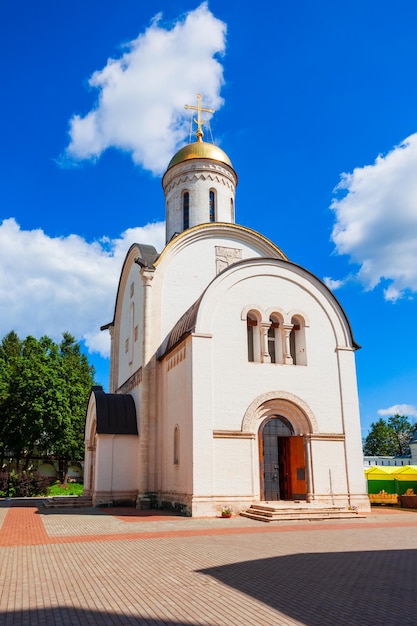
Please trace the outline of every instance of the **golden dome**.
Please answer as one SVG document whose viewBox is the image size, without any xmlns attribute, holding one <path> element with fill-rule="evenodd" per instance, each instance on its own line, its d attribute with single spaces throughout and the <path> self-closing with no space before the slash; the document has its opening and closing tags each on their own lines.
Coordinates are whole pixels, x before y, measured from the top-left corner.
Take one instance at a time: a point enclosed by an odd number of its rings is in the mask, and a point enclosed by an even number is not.
<svg viewBox="0 0 417 626">
<path fill-rule="evenodd" d="M 185 146 L 178 151 L 171 160 L 167 168 L 167 170 L 173 166 L 186 160 L 203 158 L 210 159 L 224 163 L 233 169 L 232 163 L 226 153 L 221 149 L 213 144 L 200 140 Z"/>
</svg>

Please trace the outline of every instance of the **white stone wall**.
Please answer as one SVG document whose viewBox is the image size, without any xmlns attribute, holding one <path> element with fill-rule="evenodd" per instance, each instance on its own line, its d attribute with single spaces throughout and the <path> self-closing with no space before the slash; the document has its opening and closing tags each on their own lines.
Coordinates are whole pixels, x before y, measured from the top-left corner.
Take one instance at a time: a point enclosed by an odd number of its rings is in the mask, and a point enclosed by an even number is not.
<svg viewBox="0 0 417 626">
<path fill-rule="evenodd" d="M 178 495 L 186 495 L 190 498 L 193 492 L 193 434 L 192 411 L 191 341 L 183 344 L 171 352 L 160 366 L 158 375 L 159 391 L 157 402 L 158 408 L 158 433 L 157 456 L 158 474 L 157 485 L 158 491 L 162 494 L 161 499 L 167 499 L 175 502 Z M 174 431 L 178 427 L 178 443 L 177 458 L 174 460 Z"/>
<path fill-rule="evenodd" d="M 94 505 L 110 503 L 120 500 L 135 500 L 136 492 L 137 470 L 136 455 L 138 437 L 131 435 L 100 435 L 96 453 L 96 463 L 94 475 L 95 482 L 94 489 Z"/>
<path fill-rule="evenodd" d="M 337 504 L 341 499 L 344 504 L 344 499 L 348 489 L 344 444 L 344 440 L 334 440 L 326 438 L 319 438 L 311 441 L 311 459 L 313 476 L 314 492 L 314 500 L 323 502 L 327 504 Z"/>
<path fill-rule="evenodd" d="M 341 400 L 341 405 L 343 424 L 343 428 L 345 435 L 345 445 L 346 463 L 348 474 L 348 483 L 349 491 L 352 495 L 351 504 L 357 504 L 360 508 L 363 494 L 367 492 L 367 485 L 364 477 L 362 464 L 360 460 L 363 456 L 360 419 L 356 372 L 355 363 L 351 353 L 342 349 L 338 349 L 338 356 L 340 376 Z M 358 498 L 357 503 L 355 498 Z"/>
<path fill-rule="evenodd" d="M 363 460 L 364 470 L 372 466 L 392 466 L 403 467 L 403 466 L 416 464 L 417 459 L 413 459 L 409 457 L 379 456 L 365 456 Z"/>
<path fill-rule="evenodd" d="M 229 249 L 242 259 L 259 258 L 263 256 L 279 257 L 279 250 L 266 240 L 257 239 L 251 231 L 240 230 L 236 227 L 232 231 L 215 224 L 194 233 L 185 233 L 165 251 L 158 263 L 152 285 L 155 328 L 153 349 L 157 350 L 164 341 L 175 324 L 183 314 L 201 295 L 218 273 L 219 263 L 225 257 L 219 250 Z"/>
<path fill-rule="evenodd" d="M 211 338 L 204 336 L 194 336 L 192 340 L 193 356 L 192 369 L 193 411 L 193 494 L 199 497 L 210 498 L 215 493 L 214 471 L 215 473 L 213 446 L 214 448 L 213 431 L 212 399 L 213 390 L 212 379 L 213 371 L 216 367 L 211 349 Z"/>
<path fill-rule="evenodd" d="M 252 454 L 252 450 L 253 440 L 249 439 L 235 438 L 229 438 L 217 438 L 213 440 L 214 493 L 219 496 L 230 498 L 233 493 L 233 500 L 245 498 L 251 500 L 255 499 L 259 492 L 259 485 L 254 483 L 254 478 Z"/>
<path fill-rule="evenodd" d="M 123 288 L 119 294 L 118 310 L 116 319 L 117 325 L 115 330 L 119 335 L 117 343 L 118 345 L 118 372 L 115 380 L 116 388 L 120 387 L 142 364 L 143 334 L 143 286 L 139 266 L 133 262 L 126 269 L 126 273 L 123 279 Z"/>
</svg>

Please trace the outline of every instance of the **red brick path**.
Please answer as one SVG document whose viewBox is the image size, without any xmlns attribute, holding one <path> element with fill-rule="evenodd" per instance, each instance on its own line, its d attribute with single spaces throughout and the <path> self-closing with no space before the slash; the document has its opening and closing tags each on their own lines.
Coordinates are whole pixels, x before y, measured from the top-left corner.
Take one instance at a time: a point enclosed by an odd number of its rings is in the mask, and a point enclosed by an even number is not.
<svg viewBox="0 0 417 626">
<path fill-rule="evenodd" d="M 145 532 L 135 532 L 111 534 L 104 534 L 49 537 L 45 529 L 40 512 L 37 507 L 18 507 L 12 506 L 8 511 L 0 532 L 0 547 L 45 545 L 61 543 L 77 543 L 140 539 L 209 536 L 269 533 L 279 533 L 307 531 L 335 531 L 364 528 L 368 529 L 417 527 L 417 512 L 414 519 L 401 520 L 401 511 L 398 516 L 396 511 L 391 513 L 393 520 L 378 521 L 378 511 L 372 516 L 372 520 L 356 520 L 344 522 L 329 523 L 311 522 L 297 523 L 289 525 L 260 523 L 255 526 L 223 527 L 217 528 L 192 528 L 185 530 L 156 530 Z M 135 522 L 150 522 L 177 521 L 185 518 L 152 512 L 139 512 L 110 509 L 105 513 L 122 521 Z"/>
</svg>

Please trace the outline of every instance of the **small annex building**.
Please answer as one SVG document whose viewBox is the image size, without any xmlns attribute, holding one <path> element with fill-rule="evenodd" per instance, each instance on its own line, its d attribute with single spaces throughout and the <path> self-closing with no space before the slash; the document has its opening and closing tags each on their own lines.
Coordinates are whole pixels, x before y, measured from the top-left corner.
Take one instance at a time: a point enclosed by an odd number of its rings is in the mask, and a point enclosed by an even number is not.
<svg viewBox="0 0 417 626">
<path fill-rule="evenodd" d="M 160 506 L 169 506 L 193 516 L 217 516 L 222 505 L 231 505 L 236 512 L 260 501 L 297 500 L 369 510 L 363 467 L 355 361 L 356 346 L 347 317 L 338 301 L 320 279 L 288 259 L 282 250 L 260 233 L 235 223 L 235 192 L 238 179 L 229 157 L 217 146 L 203 141 L 199 100 L 196 141 L 180 149 L 171 160 L 162 180 L 166 210 L 166 245 L 160 254 L 150 245 L 133 244 L 128 252 L 121 273 L 112 321 L 103 327 L 111 334 L 110 394 L 94 387 L 89 402 L 86 421 L 85 493 L 92 496 L 94 505 L 128 502 L 144 507 L 150 496 Z"/>
</svg>

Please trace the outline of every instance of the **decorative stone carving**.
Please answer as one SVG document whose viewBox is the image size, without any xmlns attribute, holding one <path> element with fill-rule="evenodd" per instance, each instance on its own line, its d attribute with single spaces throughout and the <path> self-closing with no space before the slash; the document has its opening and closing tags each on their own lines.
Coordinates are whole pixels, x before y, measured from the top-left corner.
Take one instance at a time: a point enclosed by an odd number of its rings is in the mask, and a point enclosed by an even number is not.
<svg viewBox="0 0 417 626">
<path fill-rule="evenodd" d="M 177 166 L 165 174 L 164 183 L 166 193 L 170 191 L 176 186 L 182 182 L 195 180 L 197 176 L 201 176 L 205 179 L 210 177 L 214 180 L 220 181 L 234 189 L 236 184 L 236 176 L 229 168 L 213 162 L 203 162 L 199 161 L 198 165 L 189 161 L 185 161 L 181 166 Z"/>
<path fill-rule="evenodd" d="M 216 258 L 216 274 L 218 274 L 225 269 L 231 265 L 241 260 L 242 260 L 242 249 L 228 248 L 230 247 L 215 246 Z"/>
<path fill-rule="evenodd" d="M 127 394 L 131 391 L 142 382 L 142 368 L 139 368 L 122 386 L 117 389 L 117 393 Z"/>
<path fill-rule="evenodd" d="M 186 356 L 186 350 L 185 346 L 184 346 L 174 352 L 170 357 L 167 362 L 167 371 L 171 370 L 174 367 L 184 360 Z"/>
<path fill-rule="evenodd" d="M 260 396 L 254 400 L 248 408 L 243 418 L 241 430 L 244 432 L 257 432 L 260 421 L 275 415 L 281 415 L 289 420 L 294 428 L 295 434 L 310 434 L 318 432 L 318 426 L 314 414 L 305 402 L 293 394 L 282 391 L 271 391 Z"/>
</svg>

